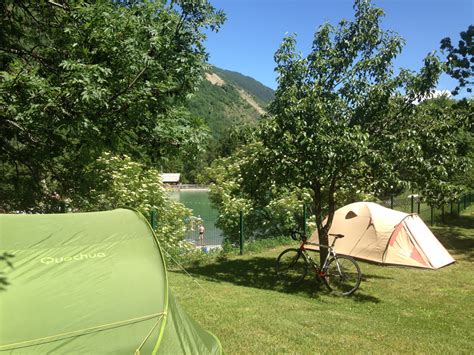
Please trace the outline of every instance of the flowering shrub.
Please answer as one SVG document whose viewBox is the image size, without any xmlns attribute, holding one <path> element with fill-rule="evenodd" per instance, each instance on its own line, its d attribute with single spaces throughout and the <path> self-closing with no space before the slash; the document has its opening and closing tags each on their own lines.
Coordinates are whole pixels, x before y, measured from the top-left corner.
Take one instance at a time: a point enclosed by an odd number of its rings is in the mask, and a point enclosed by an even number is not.
<svg viewBox="0 0 474 355">
<path fill-rule="evenodd" d="M 165 188 L 161 180 L 160 173 L 155 169 L 146 167 L 144 164 L 133 161 L 128 155 L 116 156 L 110 153 L 104 153 L 95 163 L 88 167 L 85 173 L 93 176 L 96 182 L 96 186 L 85 200 L 79 196 L 71 200 L 71 207 L 82 210 L 105 210 L 123 207 L 128 207 L 136 209 L 148 218 L 152 209 L 157 211 L 157 227 L 155 231 L 162 247 L 170 253 L 175 254 L 184 250 L 188 250 L 193 247 L 183 240 L 187 227 L 186 221 L 191 220 L 191 210 L 180 203 L 169 199 Z"/>
</svg>

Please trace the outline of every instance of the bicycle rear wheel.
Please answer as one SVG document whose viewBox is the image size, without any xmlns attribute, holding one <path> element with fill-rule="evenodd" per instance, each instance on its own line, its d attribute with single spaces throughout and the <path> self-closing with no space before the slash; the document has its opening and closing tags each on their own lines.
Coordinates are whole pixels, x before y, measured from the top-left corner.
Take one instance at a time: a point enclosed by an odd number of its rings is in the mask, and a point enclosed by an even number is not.
<svg viewBox="0 0 474 355">
<path fill-rule="evenodd" d="M 278 278 L 286 284 L 289 285 L 300 283 L 305 277 L 307 273 L 307 261 L 305 255 L 298 249 L 285 249 L 278 257 L 276 263 L 276 271 Z"/>
<path fill-rule="evenodd" d="M 329 260 L 325 273 L 324 279 L 328 288 L 335 293 L 346 296 L 350 295 L 356 291 L 360 284 L 362 276 L 359 266 L 354 259 L 348 256 L 335 256 Z"/>
</svg>

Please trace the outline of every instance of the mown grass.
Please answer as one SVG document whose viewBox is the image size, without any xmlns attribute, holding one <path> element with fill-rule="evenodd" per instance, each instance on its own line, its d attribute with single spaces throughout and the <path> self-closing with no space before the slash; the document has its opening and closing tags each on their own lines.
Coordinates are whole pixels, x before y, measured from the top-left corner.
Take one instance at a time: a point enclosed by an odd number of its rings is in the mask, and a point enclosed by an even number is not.
<svg viewBox="0 0 474 355">
<path fill-rule="evenodd" d="M 265 353 L 346 353 L 350 352 L 429 353 L 474 353 L 474 342 L 472 331 L 474 324 L 473 302 L 474 298 L 474 208 L 472 207 L 460 217 L 443 226 L 433 227 L 433 231 L 456 259 L 456 263 L 436 271 L 419 269 L 381 266 L 359 262 L 364 276 L 360 289 L 351 297 L 338 297 L 331 294 L 322 286 L 309 278 L 298 288 L 286 288 L 279 283 L 274 273 L 274 265 L 277 255 L 286 247 L 279 247 L 256 254 L 230 257 L 210 264 L 195 265 L 186 269 L 199 284 L 195 283 L 183 272 L 169 272 L 170 285 L 179 302 L 196 321 L 219 337 L 225 353 L 232 354 Z"/>
</svg>

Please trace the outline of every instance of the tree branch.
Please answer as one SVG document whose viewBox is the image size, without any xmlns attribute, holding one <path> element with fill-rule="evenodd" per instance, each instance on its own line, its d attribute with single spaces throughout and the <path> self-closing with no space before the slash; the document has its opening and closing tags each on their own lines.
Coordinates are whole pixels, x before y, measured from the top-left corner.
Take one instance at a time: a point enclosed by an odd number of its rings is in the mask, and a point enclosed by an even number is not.
<svg viewBox="0 0 474 355">
<path fill-rule="evenodd" d="M 65 6 L 61 4 L 55 2 L 51 0 L 47 0 L 47 4 L 48 2 L 49 4 L 62 9 L 64 10 L 68 10 L 69 9 Z"/>
<path fill-rule="evenodd" d="M 138 80 L 144 73 L 145 71 L 148 67 L 146 64 L 145 66 L 135 77 L 128 85 L 128 86 L 111 97 L 107 102 L 109 104 L 110 104 L 117 99 L 117 98 L 125 93 L 133 87 Z"/>
</svg>

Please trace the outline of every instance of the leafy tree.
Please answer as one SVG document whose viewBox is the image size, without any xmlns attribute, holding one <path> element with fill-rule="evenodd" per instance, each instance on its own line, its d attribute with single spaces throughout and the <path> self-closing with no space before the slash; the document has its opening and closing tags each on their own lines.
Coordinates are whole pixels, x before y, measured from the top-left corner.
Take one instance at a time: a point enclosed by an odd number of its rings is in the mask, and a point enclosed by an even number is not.
<svg viewBox="0 0 474 355">
<path fill-rule="evenodd" d="M 467 92 L 471 93 L 473 83 L 472 79 L 474 75 L 474 25 L 469 25 L 467 30 L 460 33 L 461 38 L 458 43 L 458 46 L 453 46 L 451 39 L 448 37 L 441 40 L 441 48 L 446 54 L 446 72 L 452 77 L 457 80 L 459 85 L 452 91 L 453 95 L 457 95 L 461 89 L 461 88 L 466 87 Z"/>
<path fill-rule="evenodd" d="M 205 0 L 141 1 L 107 1 L 67 0 L 49 1 L 8 0 L 0 2 L 0 152 L 2 181 L 0 199 L 7 209 L 26 209 L 43 202 L 52 204 L 51 195 L 57 193 L 63 197 L 88 194 L 92 184 L 83 178 L 82 170 L 107 150 L 115 154 L 128 153 L 136 159 L 159 165 L 166 158 L 192 149 L 202 138 L 201 122 L 191 119 L 183 107 L 184 100 L 195 88 L 200 79 L 207 55 L 204 46 L 204 29 L 217 30 L 225 18 L 222 12 L 216 10 Z"/>
<path fill-rule="evenodd" d="M 473 159 L 472 130 L 473 115 L 472 102 L 465 100 L 457 101 L 444 97 L 427 100 L 417 106 L 415 114 L 412 118 L 413 129 L 418 133 L 412 138 L 416 149 L 413 153 L 420 158 L 420 163 L 416 163 L 412 172 L 406 171 L 405 180 L 412 180 L 412 184 L 428 202 L 437 206 L 441 206 L 451 202 L 472 185 L 471 171 Z"/>
<path fill-rule="evenodd" d="M 295 224 L 301 225 L 301 217 L 303 209 L 303 201 L 310 202 L 309 193 L 293 188 L 270 186 L 266 194 L 261 196 L 253 196 L 245 191 L 241 187 L 245 167 L 251 166 L 256 160 L 261 148 L 261 143 L 254 142 L 238 148 L 232 155 L 214 161 L 206 171 L 206 177 L 210 182 L 210 198 L 212 202 L 219 210 L 219 216 L 217 224 L 223 231 L 228 241 L 237 242 L 239 237 L 239 220 L 240 212 L 244 212 L 245 235 L 246 239 L 272 237 L 286 234 L 289 230 L 294 228 Z M 254 179 L 248 183 L 259 182 Z"/>
<path fill-rule="evenodd" d="M 264 196 L 271 186 L 295 186 L 309 191 L 312 199 L 312 208 L 321 242 L 327 244 L 327 236 L 340 195 L 350 191 L 366 192 L 375 195 L 413 183 L 425 183 L 424 175 L 429 176 L 431 189 L 450 183 L 444 172 L 444 164 L 452 164 L 446 159 L 453 159 L 456 167 L 457 158 L 450 153 L 451 146 L 445 146 L 434 128 L 439 122 L 433 122 L 431 118 L 414 120 L 417 102 L 431 92 L 441 72 L 441 65 L 434 55 L 428 55 L 419 74 L 404 70 L 394 75 L 393 62 L 402 49 L 403 40 L 393 32 L 382 30 L 379 25 L 384 11 L 371 5 L 370 1 L 357 0 L 354 6 L 355 16 L 352 21 L 342 20 L 337 28 L 325 23 L 316 31 L 311 52 L 305 57 L 297 53 L 295 36 L 287 36 L 275 55 L 278 86 L 268 117 L 264 120 L 260 134 L 262 149 L 257 162 L 244 169 L 242 179 L 246 189 L 254 195 Z M 425 148 L 437 146 L 435 162 L 425 158 Z M 426 145 L 421 144 L 420 132 L 425 132 Z M 256 178 L 260 183 L 246 184 Z M 327 223 L 322 219 L 327 215 Z"/>
</svg>

